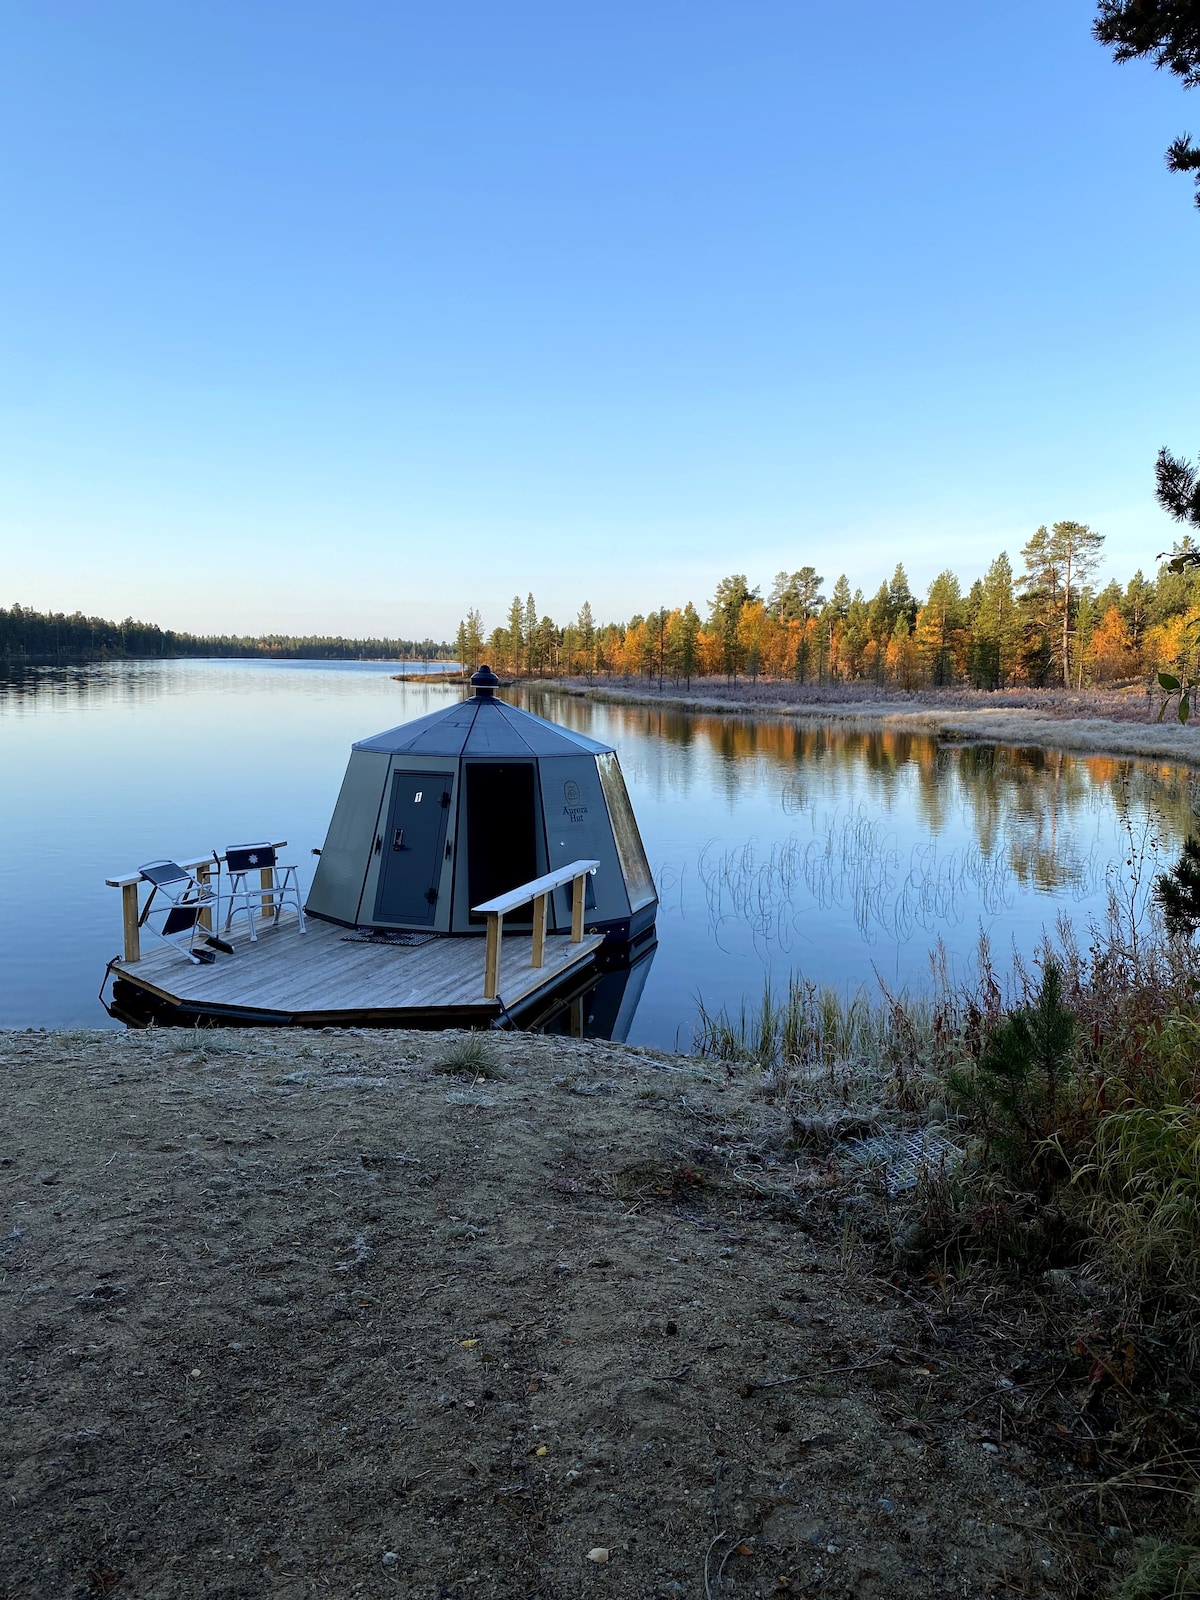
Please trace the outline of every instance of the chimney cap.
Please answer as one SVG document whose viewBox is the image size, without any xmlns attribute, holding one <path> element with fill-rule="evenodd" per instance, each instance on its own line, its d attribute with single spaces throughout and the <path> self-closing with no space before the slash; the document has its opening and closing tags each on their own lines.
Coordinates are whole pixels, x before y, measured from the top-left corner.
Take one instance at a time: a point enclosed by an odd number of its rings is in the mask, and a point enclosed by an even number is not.
<svg viewBox="0 0 1200 1600">
<path fill-rule="evenodd" d="M 489 665 L 483 663 L 472 676 L 470 682 L 475 691 L 475 698 L 481 700 L 493 698 L 495 689 L 500 681 Z"/>
</svg>

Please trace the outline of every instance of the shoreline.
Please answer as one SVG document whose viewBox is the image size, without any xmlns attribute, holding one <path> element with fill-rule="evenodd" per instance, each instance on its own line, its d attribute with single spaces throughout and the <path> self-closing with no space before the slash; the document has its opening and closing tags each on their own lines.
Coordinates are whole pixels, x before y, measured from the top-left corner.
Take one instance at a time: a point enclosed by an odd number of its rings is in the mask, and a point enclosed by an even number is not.
<svg viewBox="0 0 1200 1600">
<path fill-rule="evenodd" d="M 1027 704 L 969 707 L 941 704 L 921 697 L 847 700 L 753 698 L 731 689 L 718 693 L 644 690 L 566 680 L 547 680 L 539 687 L 594 702 L 660 708 L 696 715 L 707 714 L 846 725 L 864 731 L 892 731 L 936 738 L 948 743 L 982 743 L 1054 749 L 1091 756 L 1167 761 L 1200 769 L 1200 728 L 1110 716 L 1066 715 L 1052 701 L 1046 711 Z"/>
<path fill-rule="evenodd" d="M 470 688 L 470 677 L 460 672 L 445 671 L 425 673 L 395 673 L 391 675 L 392 681 L 401 682 L 429 684 L 452 684 L 461 686 L 465 689 Z M 512 687 L 515 682 L 533 681 L 500 678 L 498 687 Z"/>
</svg>

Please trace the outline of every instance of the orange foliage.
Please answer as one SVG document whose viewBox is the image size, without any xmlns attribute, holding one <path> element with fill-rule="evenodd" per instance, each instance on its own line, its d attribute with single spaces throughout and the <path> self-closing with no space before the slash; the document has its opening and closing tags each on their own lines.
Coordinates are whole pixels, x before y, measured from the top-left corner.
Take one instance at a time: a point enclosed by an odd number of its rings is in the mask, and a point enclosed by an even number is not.
<svg viewBox="0 0 1200 1600">
<path fill-rule="evenodd" d="M 1110 607 L 1091 636 L 1092 674 L 1097 683 L 1109 683 L 1134 676 L 1140 665 L 1129 630 L 1116 605 Z"/>
</svg>

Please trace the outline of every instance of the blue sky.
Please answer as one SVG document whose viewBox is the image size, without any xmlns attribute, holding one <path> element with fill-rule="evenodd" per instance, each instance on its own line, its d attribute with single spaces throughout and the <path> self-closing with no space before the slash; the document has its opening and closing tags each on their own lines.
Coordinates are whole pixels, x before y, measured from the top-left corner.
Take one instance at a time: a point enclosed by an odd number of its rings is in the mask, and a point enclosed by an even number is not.
<svg viewBox="0 0 1200 1600">
<path fill-rule="evenodd" d="M 604 617 L 707 596 L 728 571 L 760 581 L 806 562 L 871 589 L 903 558 L 916 588 L 949 564 L 967 581 L 1045 522 L 1076 517 L 1107 535 L 1106 575 L 1147 567 L 1178 531 L 1153 505 L 1152 460 L 1161 443 L 1192 455 L 1198 447 L 1196 294 L 1200 225 L 1187 180 L 1167 174 L 1161 152 L 1195 109 L 1174 81 L 1141 65 L 1118 68 L 1090 38 L 1091 4 L 1070 0 L 870 0 L 845 8 L 799 0 L 557 0 L 531 4 L 85 3 L 9 0 L 0 11 L 0 602 L 148 617 L 189 628 L 448 635 L 471 603 L 494 625 L 517 589 L 562 621 L 587 597 Z"/>
</svg>

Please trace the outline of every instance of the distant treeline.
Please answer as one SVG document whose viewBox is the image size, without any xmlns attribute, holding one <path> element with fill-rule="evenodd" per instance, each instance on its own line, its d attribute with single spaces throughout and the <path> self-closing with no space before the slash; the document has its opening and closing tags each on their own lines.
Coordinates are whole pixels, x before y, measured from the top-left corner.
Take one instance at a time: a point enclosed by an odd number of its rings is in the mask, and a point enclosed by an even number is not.
<svg viewBox="0 0 1200 1600">
<path fill-rule="evenodd" d="M 130 618 L 120 622 L 74 613 L 41 613 L 17 604 L 7 610 L 0 607 L 0 660 L 8 664 L 49 664 L 83 660 L 200 657 L 247 658 L 453 660 L 452 646 L 431 640 L 379 639 L 351 639 L 321 636 L 204 636 L 170 630 Z"/>
<path fill-rule="evenodd" d="M 1188 671 L 1200 657 L 1200 571 L 1173 571 L 1165 561 L 1151 580 L 1139 570 L 1125 583 L 1093 584 L 1104 536 L 1077 522 L 1039 528 L 1022 550 L 1019 573 L 1003 552 L 967 590 L 949 568 L 936 576 L 923 599 L 911 592 L 903 564 L 872 595 L 851 587 L 843 574 L 825 594 L 825 580 L 812 565 L 778 573 L 765 597 L 742 573 L 723 578 L 703 613 L 692 603 L 660 607 L 622 622 L 600 623 L 586 601 L 574 619 L 562 625 L 538 612 L 533 595 L 513 598 L 506 623 L 486 633 L 480 613 L 472 609 L 458 627 L 454 654 L 472 667 L 485 660 L 503 674 L 670 677 L 675 682 L 713 675 L 820 682 L 867 681 L 907 688 L 969 684 L 981 688 L 1109 685 L 1134 681 L 1159 670 Z M 1185 538 L 1174 553 L 1194 548 Z"/>
</svg>

